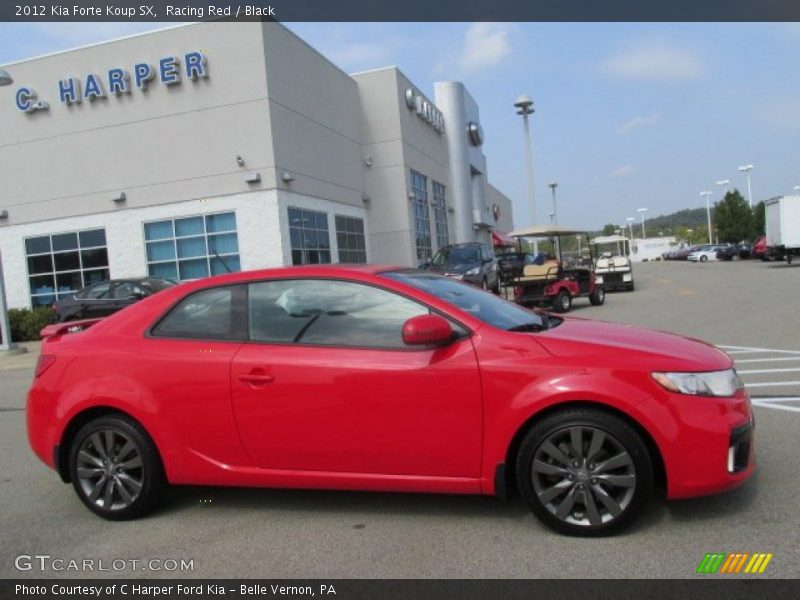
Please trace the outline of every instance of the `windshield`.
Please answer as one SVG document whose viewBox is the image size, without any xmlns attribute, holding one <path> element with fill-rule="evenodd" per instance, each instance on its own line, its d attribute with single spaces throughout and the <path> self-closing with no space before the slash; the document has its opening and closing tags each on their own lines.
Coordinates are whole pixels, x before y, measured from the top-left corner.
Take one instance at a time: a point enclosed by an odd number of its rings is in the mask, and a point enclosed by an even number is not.
<svg viewBox="0 0 800 600">
<path fill-rule="evenodd" d="M 480 250 L 478 246 L 462 246 L 458 247 L 446 247 L 437 252 L 433 260 L 433 265 L 455 264 L 474 263 L 480 261 Z"/>
<path fill-rule="evenodd" d="M 409 270 L 383 273 L 385 277 L 413 286 L 454 305 L 482 321 L 494 327 L 506 330 L 535 331 L 549 328 L 551 318 L 531 311 L 467 284 L 448 278 L 428 273 Z"/>
</svg>

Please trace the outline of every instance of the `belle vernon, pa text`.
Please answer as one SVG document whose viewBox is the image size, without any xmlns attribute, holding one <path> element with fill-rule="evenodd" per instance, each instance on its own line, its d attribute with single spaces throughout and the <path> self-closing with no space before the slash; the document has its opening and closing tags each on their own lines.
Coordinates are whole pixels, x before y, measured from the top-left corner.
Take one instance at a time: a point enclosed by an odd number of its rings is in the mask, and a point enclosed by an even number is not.
<svg viewBox="0 0 800 600">
<path fill-rule="evenodd" d="M 169 596 L 223 596 L 237 593 L 241 596 L 275 596 L 284 597 L 303 596 L 308 597 L 337 595 L 333 584 L 319 584 L 315 586 L 297 586 L 250 584 L 243 584 L 233 587 L 216 584 L 194 585 L 157 585 L 124 583 L 105 585 L 66 585 L 62 584 L 42 585 L 15 584 L 15 596 L 38 595 L 79 596 L 89 596 L 100 597 L 117 594 L 128 596 L 164 597 Z"/>
</svg>

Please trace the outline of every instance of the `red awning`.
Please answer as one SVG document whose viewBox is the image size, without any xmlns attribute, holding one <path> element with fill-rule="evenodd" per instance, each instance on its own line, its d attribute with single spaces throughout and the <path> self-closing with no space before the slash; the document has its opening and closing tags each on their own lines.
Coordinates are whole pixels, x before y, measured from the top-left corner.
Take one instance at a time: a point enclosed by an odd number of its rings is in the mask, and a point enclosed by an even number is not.
<svg viewBox="0 0 800 600">
<path fill-rule="evenodd" d="M 498 230 L 492 230 L 492 240 L 493 246 L 498 247 L 513 247 L 517 245 L 517 241 L 513 238 L 510 237 L 505 233 Z"/>
</svg>

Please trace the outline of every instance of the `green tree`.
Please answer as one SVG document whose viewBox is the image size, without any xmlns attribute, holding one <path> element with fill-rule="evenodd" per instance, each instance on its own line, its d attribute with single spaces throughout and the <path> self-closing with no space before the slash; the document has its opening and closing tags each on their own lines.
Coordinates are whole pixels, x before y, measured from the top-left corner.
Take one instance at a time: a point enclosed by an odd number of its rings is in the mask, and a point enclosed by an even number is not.
<svg viewBox="0 0 800 600">
<path fill-rule="evenodd" d="M 736 189 L 731 192 L 727 192 L 723 200 L 715 204 L 713 216 L 715 228 L 718 232 L 719 240 L 726 242 L 737 242 L 751 237 L 754 226 L 754 219 L 753 212 L 747 202 Z"/>
<path fill-rule="evenodd" d="M 765 234 L 765 202 L 762 200 L 753 207 L 753 226 L 752 237 L 754 238 Z"/>
<path fill-rule="evenodd" d="M 602 235 L 604 236 L 608 236 L 613 235 L 616 233 L 619 228 L 618 226 L 610 223 L 604 226 L 602 231 Z"/>
</svg>

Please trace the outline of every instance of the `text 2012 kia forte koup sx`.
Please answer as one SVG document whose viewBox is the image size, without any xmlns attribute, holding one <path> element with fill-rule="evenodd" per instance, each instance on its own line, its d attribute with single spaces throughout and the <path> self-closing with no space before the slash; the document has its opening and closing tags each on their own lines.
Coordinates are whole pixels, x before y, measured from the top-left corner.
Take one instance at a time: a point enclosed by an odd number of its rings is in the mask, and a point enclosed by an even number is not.
<svg viewBox="0 0 800 600">
<path fill-rule="evenodd" d="M 741 484 L 754 470 L 750 401 L 726 354 L 707 344 L 674 335 L 627 326 L 535 313 L 465 284 L 428 273 L 390 268 L 321 266 L 245 272 L 202 280 L 167 289 L 103 320 L 48 326 L 27 407 L 29 439 L 36 454 L 74 487 L 80 499 L 96 514 L 111 519 L 133 519 L 155 506 L 170 484 L 189 484 L 505 495 L 514 487 L 544 523 L 563 533 L 590 535 L 616 532 L 634 520 L 656 482 L 665 486 L 669 499 L 714 493 Z"/>
</svg>

